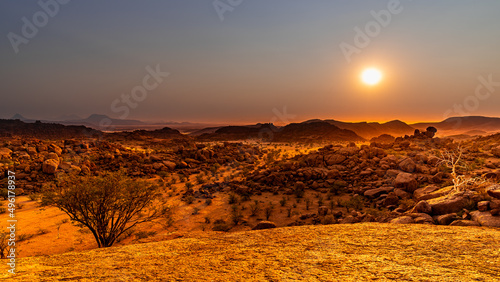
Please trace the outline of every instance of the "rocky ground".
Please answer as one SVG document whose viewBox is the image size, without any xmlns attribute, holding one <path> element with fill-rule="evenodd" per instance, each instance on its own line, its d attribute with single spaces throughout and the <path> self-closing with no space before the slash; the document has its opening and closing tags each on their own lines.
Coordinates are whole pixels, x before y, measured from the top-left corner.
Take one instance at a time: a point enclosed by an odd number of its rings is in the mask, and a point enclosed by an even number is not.
<svg viewBox="0 0 500 282">
<path fill-rule="evenodd" d="M 269 220 L 263 227 L 370 222 L 500 227 L 500 185 L 500 134 L 460 142 L 434 137 L 434 131 L 418 132 L 411 136 L 395 138 L 381 137 L 370 142 L 306 145 L 298 143 L 221 142 L 217 141 L 201 142 L 191 138 L 177 138 L 175 132 L 160 130 L 153 134 L 115 134 L 102 139 L 75 138 L 39 139 L 27 137 L 6 137 L 0 140 L 0 172 L 2 184 L 7 182 L 7 170 L 16 171 L 16 193 L 33 198 L 33 206 L 46 185 L 62 174 L 87 175 L 122 169 L 131 177 L 150 179 L 162 185 L 176 211 L 168 228 L 155 230 L 149 237 L 175 231 L 213 230 L 224 231 L 244 231 L 257 227 L 260 221 Z M 461 161 L 454 174 L 452 167 L 446 164 L 446 157 L 460 152 Z M 454 189 L 453 179 L 469 180 L 463 185 Z M 126 243 L 136 242 L 144 236 L 135 235 L 135 239 L 122 240 Z M 33 239 L 29 248 L 37 248 Z"/>
</svg>

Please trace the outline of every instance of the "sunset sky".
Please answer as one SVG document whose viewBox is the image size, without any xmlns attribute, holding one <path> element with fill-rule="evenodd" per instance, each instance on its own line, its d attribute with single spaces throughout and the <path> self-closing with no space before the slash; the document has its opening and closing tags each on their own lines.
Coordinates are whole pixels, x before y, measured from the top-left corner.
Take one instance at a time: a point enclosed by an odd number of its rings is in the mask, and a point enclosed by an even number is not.
<svg viewBox="0 0 500 282">
<path fill-rule="evenodd" d="M 9 118 L 17 112 L 29 118 L 44 119 L 73 114 L 84 117 L 97 113 L 119 118 L 150 120 L 237 123 L 300 121 L 316 118 L 350 121 L 386 121 L 397 119 L 410 122 L 443 120 L 446 116 L 475 115 L 500 116 L 500 0 L 468 1 L 459 0 L 437 1 L 352 1 L 254 0 L 178 1 L 70 1 L 66 0 L 16 1 L 0 1 L 0 66 L 1 84 L 0 118 Z M 371 67 L 381 70 L 383 77 L 379 84 L 367 85 L 361 82 L 361 71 Z M 156 69 L 161 71 L 155 78 L 148 75 Z M 123 95 L 129 95 L 129 102 L 122 101 Z M 284 106 L 288 117 L 283 119 Z"/>
</svg>

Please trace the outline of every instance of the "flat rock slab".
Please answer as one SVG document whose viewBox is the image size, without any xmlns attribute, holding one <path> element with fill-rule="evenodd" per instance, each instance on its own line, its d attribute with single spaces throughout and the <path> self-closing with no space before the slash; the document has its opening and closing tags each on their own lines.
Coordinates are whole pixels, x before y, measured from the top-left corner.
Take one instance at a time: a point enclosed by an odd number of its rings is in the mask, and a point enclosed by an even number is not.
<svg viewBox="0 0 500 282">
<path fill-rule="evenodd" d="M 500 227 L 500 216 L 493 216 L 489 213 L 491 212 L 487 212 L 473 211 L 475 212 L 471 212 L 472 219 L 477 222 L 482 226 L 495 227 Z"/>
</svg>

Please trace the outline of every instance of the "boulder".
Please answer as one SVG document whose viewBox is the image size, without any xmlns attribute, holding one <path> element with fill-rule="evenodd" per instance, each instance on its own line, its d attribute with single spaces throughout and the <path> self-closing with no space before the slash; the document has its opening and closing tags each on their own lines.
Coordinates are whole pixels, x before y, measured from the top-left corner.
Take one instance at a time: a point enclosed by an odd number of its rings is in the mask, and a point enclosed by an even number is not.
<svg viewBox="0 0 500 282">
<path fill-rule="evenodd" d="M 411 211 L 411 213 L 420 213 L 429 214 L 432 212 L 432 208 L 428 202 L 424 200 L 422 200 L 417 203 Z"/>
<path fill-rule="evenodd" d="M 434 194 L 430 194 L 440 189 L 440 187 L 436 185 L 428 185 L 428 186 L 421 188 L 415 190 L 413 194 L 414 199 L 418 201 L 431 199 L 444 195 Z"/>
<path fill-rule="evenodd" d="M 472 220 L 455 220 L 449 225 L 452 226 L 479 226 L 481 225 L 477 222 Z"/>
<path fill-rule="evenodd" d="M 462 195 L 458 194 L 454 194 L 449 196 L 436 198 L 429 200 L 428 202 L 432 208 L 432 213 L 435 215 L 440 215 L 459 212 L 465 208 L 469 203 L 469 199 Z"/>
<path fill-rule="evenodd" d="M 48 159 L 46 160 L 45 160 L 42 166 L 42 171 L 47 174 L 54 174 L 58 168 L 59 162 L 53 159 Z"/>
<path fill-rule="evenodd" d="M 37 150 L 36 147 L 28 147 L 27 149 L 27 153 L 32 156 L 37 154 Z"/>
<path fill-rule="evenodd" d="M 176 163 L 175 163 L 171 161 L 163 161 L 163 164 L 170 170 L 174 170 L 176 167 Z"/>
<path fill-rule="evenodd" d="M 407 215 L 411 217 L 414 219 L 415 223 L 434 223 L 434 219 L 428 214 L 424 213 L 411 213 Z"/>
<path fill-rule="evenodd" d="M 59 160 L 59 156 L 56 153 L 52 152 L 48 154 L 45 158 L 45 160 L 51 159 L 56 160 L 57 160 L 58 164 L 60 159 Z"/>
<path fill-rule="evenodd" d="M 252 230 L 256 230 L 269 229 L 275 228 L 277 227 L 275 223 L 270 221 L 260 221 L 256 226 L 252 228 Z"/>
<path fill-rule="evenodd" d="M 402 173 L 399 173 L 394 181 L 394 186 L 397 188 L 401 188 L 406 191 L 412 193 L 417 189 L 418 185 L 418 184 L 414 175 L 404 172 L 400 172 Z"/>
<path fill-rule="evenodd" d="M 489 212 L 473 211 L 472 213 L 471 211 L 472 220 L 476 221 L 478 223 L 482 226 L 495 227 L 500 227 L 500 217 L 498 216 L 492 216 Z"/>
<path fill-rule="evenodd" d="M 414 221 L 412 217 L 408 216 L 403 216 L 401 217 L 395 218 L 390 221 L 390 223 L 395 224 L 409 224 L 414 223 Z"/>
<path fill-rule="evenodd" d="M 401 170 L 407 172 L 411 173 L 415 171 L 416 167 L 416 165 L 412 159 L 411 158 L 407 158 L 403 160 L 398 165 Z"/>
<path fill-rule="evenodd" d="M 500 186 L 499 184 L 495 184 L 486 188 L 487 192 L 488 195 L 494 198 L 499 199 L 500 199 Z"/>
<path fill-rule="evenodd" d="M 440 225 L 447 225 L 451 224 L 454 220 L 458 219 L 458 217 L 456 213 L 451 213 L 449 214 L 441 215 L 436 217 L 436 222 Z"/>
<path fill-rule="evenodd" d="M 386 194 L 390 192 L 395 188 L 393 187 L 379 187 L 381 188 L 370 189 L 365 191 L 364 194 L 365 197 L 374 198 L 376 198 L 383 194 Z"/>
<path fill-rule="evenodd" d="M 390 206 L 394 206 L 398 205 L 399 201 L 399 197 L 393 192 L 390 192 L 387 196 L 383 201 L 383 205 L 387 207 Z"/>
<path fill-rule="evenodd" d="M 57 154 L 59 156 L 63 155 L 62 154 L 62 149 L 58 146 L 54 144 L 50 144 L 48 147 L 49 152 L 53 152 Z"/>
<path fill-rule="evenodd" d="M 90 168 L 86 165 L 82 165 L 81 168 L 81 173 L 85 175 L 91 174 L 90 173 Z"/>
<path fill-rule="evenodd" d="M 69 173 L 72 174 L 77 175 L 81 172 L 81 168 L 77 166 L 73 165 L 71 165 L 69 169 Z"/>
<path fill-rule="evenodd" d="M 411 198 L 412 195 L 409 193 L 399 188 L 395 188 L 397 189 L 394 189 L 394 192 L 399 198 L 404 199 Z"/>
<path fill-rule="evenodd" d="M 6 148 L 0 148 L 0 159 L 11 159 L 11 157 L 12 151 L 10 149 Z"/>
<path fill-rule="evenodd" d="M 346 156 L 339 154 L 332 154 L 326 157 L 328 158 L 325 158 L 325 161 L 328 166 L 333 165 L 340 164 L 344 161 L 346 160 Z"/>
</svg>

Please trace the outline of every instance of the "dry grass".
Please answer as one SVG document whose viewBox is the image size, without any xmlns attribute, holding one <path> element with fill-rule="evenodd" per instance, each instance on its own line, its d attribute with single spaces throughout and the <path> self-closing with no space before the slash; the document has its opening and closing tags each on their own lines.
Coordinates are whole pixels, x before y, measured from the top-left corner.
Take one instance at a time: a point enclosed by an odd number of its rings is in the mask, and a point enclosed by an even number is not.
<svg viewBox="0 0 500 282">
<path fill-rule="evenodd" d="M 348 225 L 308 226 L 223 234 L 214 232 L 198 233 L 189 238 L 180 238 L 167 241 L 133 245 L 39 257 L 22 258 L 18 263 L 17 274 L 12 281 L 158 281 L 372 281 L 497 281 L 500 277 L 500 230 L 475 227 L 457 227 L 418 225 L 394 225 L 375 223 Z M 0 277 L 8 278 L 5 267 Z"/>
</svg>

